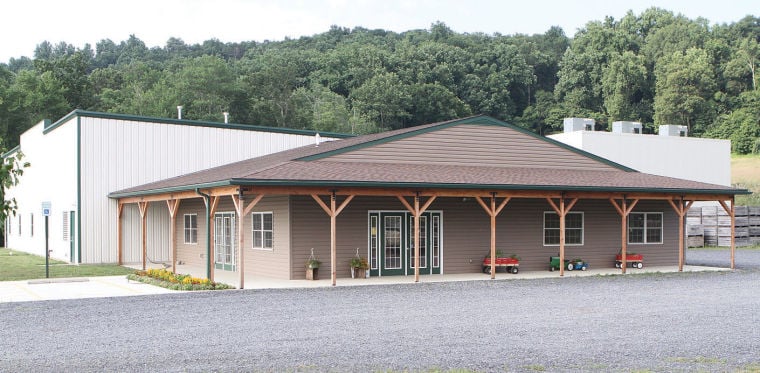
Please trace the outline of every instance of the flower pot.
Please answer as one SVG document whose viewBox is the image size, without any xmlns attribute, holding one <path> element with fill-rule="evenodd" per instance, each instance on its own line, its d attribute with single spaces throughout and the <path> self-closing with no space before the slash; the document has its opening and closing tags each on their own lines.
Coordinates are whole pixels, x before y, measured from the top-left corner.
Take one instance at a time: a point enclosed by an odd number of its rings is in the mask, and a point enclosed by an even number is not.
<svg viewBox="0 0 760 373">
<path fill-rule="evenodd" d="M 318 269 L 320 268 L 306 268 L 306 279 L 309 280 L 318 280 Z"/>
</svg>

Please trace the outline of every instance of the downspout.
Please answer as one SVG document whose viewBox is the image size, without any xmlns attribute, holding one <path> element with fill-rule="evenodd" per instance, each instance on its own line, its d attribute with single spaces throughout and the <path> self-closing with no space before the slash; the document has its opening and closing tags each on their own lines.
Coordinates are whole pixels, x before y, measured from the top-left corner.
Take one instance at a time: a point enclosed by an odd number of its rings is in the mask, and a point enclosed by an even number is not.
<svg viewBox="0 0 760 373">
<path fill-rule="evenodd" d="M 206 267 L 206 279 L 210 278 L 211 272 L 210 244 L 210 196 L 200 191 L 200 188 L 196 188 L 195 191 L 196 193 L 204 198 L 206 208 L 205 219 L 207 227 L 206 242 L 206 256 L 207 260 Z"/>
</svg>

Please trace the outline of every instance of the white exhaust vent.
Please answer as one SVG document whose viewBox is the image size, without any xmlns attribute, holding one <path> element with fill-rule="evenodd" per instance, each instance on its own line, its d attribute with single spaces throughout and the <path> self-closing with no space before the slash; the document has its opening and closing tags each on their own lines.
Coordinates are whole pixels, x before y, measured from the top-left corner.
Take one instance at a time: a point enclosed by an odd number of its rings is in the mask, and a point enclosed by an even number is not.
<svg viewBox="0 0 760 373">
<path fill-rule="evenodd" d="M 618 121 L 614 122 L 613 121 L 612 132 L 615 133 L 641 134 L 642 134 L 642 123 L 638 122 L 624 121 Z"/>
</svg>

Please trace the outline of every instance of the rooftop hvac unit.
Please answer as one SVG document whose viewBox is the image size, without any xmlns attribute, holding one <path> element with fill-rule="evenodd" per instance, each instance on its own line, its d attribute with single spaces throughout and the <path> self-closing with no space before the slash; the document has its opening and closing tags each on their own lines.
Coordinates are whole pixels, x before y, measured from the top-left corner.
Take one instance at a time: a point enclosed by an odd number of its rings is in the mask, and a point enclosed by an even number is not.
<svg viewBox="0 0 760 373">
<path fill-rule="evenodd" d="M 574 132 L 579 131 L 595 131 L 595 120 L 590 118 L 564 118 L 563 125 L 564 129 L 564 133 Z"/>
<path fill-rule="evenodd" d="M 642 134 L 642 124 L 639 122 L 621 121 L 613 122 L 612 131 L 614 133 L 621 133 L 638 134 Z"/>
<path fill-rule="evenodd" d="M 659 125 L 659 136 L 669 136 L 688 137 L 688 127 L 684 125 Z"/>
</svg>

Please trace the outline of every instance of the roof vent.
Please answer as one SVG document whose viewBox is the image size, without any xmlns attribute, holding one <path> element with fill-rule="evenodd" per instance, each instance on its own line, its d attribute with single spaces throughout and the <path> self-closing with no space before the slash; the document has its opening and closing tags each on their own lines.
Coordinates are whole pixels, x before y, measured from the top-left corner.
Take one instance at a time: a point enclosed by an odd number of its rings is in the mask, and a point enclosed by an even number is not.
<svg viewBox="0 0 760 373">
<path fill-rule="evenodd" d="M 564 118 L 563 122 L 564 132 L 566 133 L 580 131 L 595 131 L 595 120 L 590 118 Z"/>
<path fill-rule="evenodd" d="M 617 121 L 612 123 L 612 132 L 615 133 L 642 134 L 642 125 L 640 122 L 622 121 Z"/>
<path fill-rule="evenodd" d="M 179 105 L 180 106 L 177 106 L 178 115 L 178 119 L 182 119 L 182 112 L 183 106 Z"/>
<path fill-rule="evenodd" d="M 229 123 L 229 113 L 227 112 L 223 112 L 224 119 L 224 123 L 227 124 Z"/>
<path fill-rule="evenodd" d="M 316 132 L 315 137 L 315 147 L 318 147 L 320 143 L 321 138 L 318 132 L 317 134 Z"/>
<path fill-rule="evenodd" d="M 688 137 L 688 127 L 684 125 L 659 125 L 659 136 L 669 136 Z"/>
</svg>

